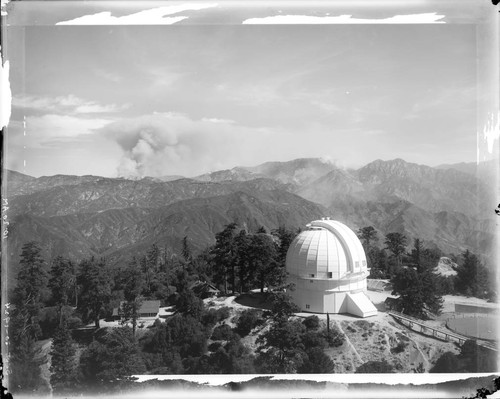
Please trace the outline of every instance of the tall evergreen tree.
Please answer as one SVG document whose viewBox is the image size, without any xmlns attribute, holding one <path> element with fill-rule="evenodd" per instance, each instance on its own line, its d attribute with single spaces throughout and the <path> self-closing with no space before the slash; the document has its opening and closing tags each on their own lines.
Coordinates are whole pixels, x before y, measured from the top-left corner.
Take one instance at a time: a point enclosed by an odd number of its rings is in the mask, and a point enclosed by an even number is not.
<svg viewBox="0 0 500 399">
<path fill-rule="evenodd" d="M 222 285 L 225 293 L 228 293 L 228 279 L 230 279 L 232 291 L 235 292 L 235 270 L 236 266 L 235 261 L 236 250 L 234 241 L 235 233 L 236 235 L 237 224 L 233 222 L 225 226 L 224 230 L 216 234 L 216 243 L 212 250 L 213 258 L 214 278 L 216 283 Z"/>
<path fill-rule="evenodd" d="M 397 265 L 400 266 L 401 264 L 401 256 L 405 253 L 407 242 L 407 238 L 404 234 L 396 232 L 390 232 L 385 237 L 385 243 L 386 247 L 394 256 L 397 262 Z"/>
<path fill-rule="evenodd" d="M 35 343 L 42 333 L 39 322 L 40 313 L 47 293 L 48 274 L 45 262 L 41 254 L 41 247 L 35 242 L 28 242 L 22 248 L 20 263 L 20 268 L 17 278 L 17 283 L 12 296 L 12 312 L 9 326 L 11 365 L 11 383 L 14 390 L 22 391 L 26 390 L 33 391 L 41 385 L 39 362 L 35 358 L 36 351 Z"/>
<path fill-rule="evenodd" d="M 188 237 L 186 236 L 184 236 L 182 242 L 182 251 L 181 253 L 183 257 L 186 262 L 190 262 L 192 259 L 192 254 L 188 241 Z"/>
<path fill-rule="evenodd" d="M 41 254 L 41 249 L 37 243 L 33 242 L 29 242 L 23 246 L 20 261 L 20 269 L 17 278 L 17 284 L 14 290 L 12 298 L 14 308 L 12 317 L 16 330 L 11 335 L 15 343 L 17 338 L 25 335 L 36 340 L 40 336 L 41 332 L 39 321 L 40 312 L 47 294 L 48 273 L 46 269 L 46 264 Z"/>
<path fill-rule="evenodd" d="M 54 393 L 71 393 L 75 387 L 76 381 L 76 366 L 75 359 L 76 349 L 69 329 L 66 320 L 63 319 L 58 328 L 52 341 L 51 358 L 51 365 L 50 369 L 51 373 L 50 380 Z"/>
<path fill-rule="evenodd" d="M 78 309 L 81 313 L 84 321 L 87 322 L 93 320 L 96 328 L 99 328 L 99 320 L 104 313 L 105 307 L 108 304 L 111 297 L 111 276 L 109 270 L 107 270 L 104 259 L 97 261 L 93 258 L 83 260 L 80 264 L 79 274 L 77 276 L 77 282 L 79 286 L 80 298 L 78 305 Z"/>
<path fill-rule="evenodd" d="M 378 240 L 377 232 L 373 226 L 365 226 L 367 227 L 360 228 L 357 232 L 357 237 L 361 240 L 365 253 L 367 261 L 368 266 L 371 270 L 371 274 L 373 278 L 378 278 L 383 277 L 383 273 L 378 267 L 379 249 L 374 245 Z"/>
<path fill-rule="evenodd" d="M 62 308 L 69 305 L 70 299 L 71 297 L 76 295 L 75 291 L 76 283 L 76 277 L 75 268 L 72 262 L 60 256 L 58 256 L 53 260 L 50 274 L 50 279 L 48 285 L 51 291 L 52 297 L 52 302 L 60 309 L 58 310 L 60 319 L 62 319 Z"/>
<path fill-rule="evenodd" d="M 146 370 L 136 341 L 131 329 L 127 327 L 107 329 L 96 336 L 94 341 L 83 352 L 80 359 L 80 369 L 83 381 L 82 382 L 92 387 L 102 388 L 104 386 L 108 387 L 135 374 L 142 374 Z"/>
<path fill-rule="evenodd" d="M 367 227 L 360 228 L 357 233 L 358 238 L 361 240 L 365 251 L 369 251 L 371 247 L 372 243 L 378 241 L 377 232 L 373 226 L 365 226 Z"/>
<path fill-rule="evenodd" d="M 262 293 L 264 290 L 265 286 L 278 285 L 282 284 L 286 276 L 284 267 L 279 267 L 276 261 L 278 253 L 276 245 L 272 238 L 266 234 L 256 234 L 251 237 L 249 249 L 249 254 L 250 266 L 255 272 L 257 282 Z"/>
<path fill-rule="evenodd" d="M 464 294 L 482 298 L 488 296 L 488 271 L 482 264 L 477 256 L 468 250 L 467 250 L 461 254 L 462 261 L 457 271 L 456 282 L 456 287 L 460 292 Z"/>
<path fill-rule="evenodd" d="M 137 264 L 137 260 L 133 258 L 126 268 L 121 271 L 122 286 L 125 300 L 122 306 L 123 318 L 123 324 L 131 320 L 132 326 L 132 332 L 135 337 L 135 330 L 136 332 L 137 321 L 139 317 L 139 311 L 142 304 L 142 299 L 141 295 L 144 287 L 144 277 L 140 269 Z"/>
<path fill-rule="evenodd" d="M 416 267 L 417 271 L 420 273 L 428 269 L 432 269 L 436 267 L 439 261 L 441 254 L 439 250 L 435 250 L 428 248 L 424 247 L 424 243 L 420 238 L 415 238 L 413 242 L 413 247 L 410 253 L 410 261 L 412 266 Z"/>
<path fill-rule="evenodd" d="M 430 269 L 420 273 L 411 268 L 401 268 L 395 274 L 391 280 L 393 287 L 392 295 L 399 295 L 399 299 L 403 312 L 408 315 L 423 318 L 427 317 L 428 312 L 439 314 L 442 307 L 442 299 L 439 294 L 439 290 L 437 286 L 437 279 L 434 273 Z"/>
<path fill-rule="evenodd" d="M 279 239 L 278 255 L 277 260 L 281 266 L 285 267 L 286 259 L 287 252 L 293 240 L 296 236 L 295 232 L 291 230 L 287 230 L 285 226 L 281 226 L 273 232 L 273 235 L 277 236 Z"/>
<path fill-rule="evenodd" d="M 238 285 L 240 293 L 247 291 L 253 279 L 254 275 L 254 270 L 250 266 L 249 252 L 251 237 L 243 228 L 235 238 L 236 254 L 236 260 L 238 272 Z"/>
</svg>

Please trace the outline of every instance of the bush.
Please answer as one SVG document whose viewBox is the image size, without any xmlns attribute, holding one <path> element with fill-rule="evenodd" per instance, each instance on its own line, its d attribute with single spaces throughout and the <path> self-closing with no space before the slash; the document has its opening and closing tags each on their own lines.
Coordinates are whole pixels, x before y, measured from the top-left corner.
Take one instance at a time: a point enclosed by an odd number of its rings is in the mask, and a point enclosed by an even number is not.
<svg viewBox="0 0 500 399">
<path fill-rule="evenodd" d="M 201 321 L 204 326 L 212 326 L 216 324 L 218 320 L 218 317 L 217 310 L 213 309 L 210 309 L 203 313 L 203 314 L 201 318 Z"/>
<path fill-rule="evenodd" d="M 355 373 L 393 373 L 393 367 L 385 360 L 381 361 L 370 361 L 363 364 L 357 368 Z"/>
<path fill-rule="evenodd" d="M 395 354 L 400 353 L 404 351 L 407 345 L 406 343 L 400 341 L 396 347 L 392 348 L 391 349 L 391 353 Z"/>
<path fill-rule="evenodd" d="M 234 334 L 231 328 L 226 324 L 222 324 L 222 325 L 216 327 L 213 332 L 211 338 L 213 340 L 224 340 L 226 341 L 231 339 Z"/>
<path fill-rule="evenodd" d="M 218 321 L 222 321 L 226 319 L 230 316 L 231 310 L 229 307 L 223 307 L 216 310 L 217 320 Z"/>
<path fill-rule="evenodd" d="M 311 349 L 306 352 L 307 356 L 304 361 L 302 365 L 300 366 L 298 371 L 301 373 L 334 373 L 334 364 L 330 357 L 324 353 L 322 349 L 316 347 Z"/>
<path fill-rule="evenodd" d="M 342 345 L 343 344 L 345 339 L 343 334 L 337 329 L 331 327 L 329 332 L 329 334 L 327 329 L 322 330 L 322 334 L 328 343 L 330 347 L 338 347 Z"/>
<path fill-rule="evenodd" d="M 70 329 L 74 329 L 79 328 L 83 326 L 83 324 L 82 320 L 78 317 L 74 316 L 70 316 L 67 321 L 69 330 Z"/>
<path fill-rule="evenodd" d="M 312 331 L 307 331 L 302 335 L 301 339 L 302 343 L 306 349 L 309 349 L 317 347 L 322 348 L 326 348 L 329 344 L 323 334 Z"/>
<path fill-rule="evenodd" d="M 433 368 L 430 369 L 429 373 L 455 373 L 459 371 L 460 367 L 458 357 L 451 352 L 445 352 L 437 361 Z"/>
<path fill-rule="evenodd" d="M 208 350 L 212 352 L 216 352 L 218 349 L 222 347 L 222 343 L 220 342 L 213 342 L 208 346 Z"/>
<path fill-rule="evenodd" d="M 304 326 L 309 330 L 316 330 L 318 329 L 320 325 L 320 321 L 318 317 L 318 316 L 313 315 L 315 316 L 310 316 L 306 318 L 303 322 Z"/>
<path fill-rule="evenodd" d="M 244 337 L 250 333 L 250 331 L 258 325 L 262 323 L 262 312 L 255 309 L 250 309 L 242 312 L 238 319 L 235 331 L 242 337 Z"/>
</svg>

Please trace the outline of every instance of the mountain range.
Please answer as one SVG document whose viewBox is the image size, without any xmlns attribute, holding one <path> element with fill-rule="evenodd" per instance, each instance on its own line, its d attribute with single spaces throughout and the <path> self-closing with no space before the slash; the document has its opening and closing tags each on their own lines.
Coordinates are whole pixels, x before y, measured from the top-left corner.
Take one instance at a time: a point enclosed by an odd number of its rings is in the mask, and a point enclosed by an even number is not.
<svg viewBox="0 0 500 399">
<path fill-rule="evenodd" d="M 402 158 L 389 161 L 376 160 L 358 169 L 343 169 L 321 159 L 308 158 L 284 162 L 270 162 L 252 167 L 237 167 L 190 178 L 178 176 L 133 180 L 92 176 L 45 176 L 37 178 L 8 170 L 4 171 L 4 198 L 8 199 L 8 236 L 5 250 L 8 262 L 15 268 L 22 245 L 29 240 L 40 241 L 48 260 L 58 255 L 67 256 L 77 261 L 88 256 L 104 256 L 115 264 L 127 261 L 130 257 L 144 252 L 154 243 L 178 253 L 184 235 L 195 252 L 214 244 L 216 233 L 233 220 L 253 232 L 262 225 L 269 231 L 283 225 L 294 229 L 301 228 L 311 221 L 326 215 L 343 222 L 354 230 L 371 224 L 379 232 L 379 245 L 383 246 L 383 235 L 389 232 L 403 232 L 410 240 L 417 236 L 430 246 L 436 246 L 447 253 L 457 253 L 469 249 L 486 257 L 493 252 L 495 242 L 494 183 L 475 172 L 480 169 L 461 164 L 432 167 L 405 162 Z"/>
</svg>

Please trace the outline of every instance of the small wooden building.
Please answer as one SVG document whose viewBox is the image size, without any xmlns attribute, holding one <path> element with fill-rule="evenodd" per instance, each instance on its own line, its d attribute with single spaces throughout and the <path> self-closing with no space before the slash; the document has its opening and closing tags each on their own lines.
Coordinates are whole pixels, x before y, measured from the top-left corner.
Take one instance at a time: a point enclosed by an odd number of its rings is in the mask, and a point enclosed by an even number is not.
<svg viewBox="0 0 500 399">
<path fill-rule="evenodd" d="M 160 300 L 147 300 L 143 301 L 139 310 L 139 318 L 154 317 L 159 317 Z M 112 314 L 113 319 L 121 319 L 123 315 L 122 308 L 125 302 L 121 301 L 119 307 L 113 309 L 113 316 Z"/>
</svg>

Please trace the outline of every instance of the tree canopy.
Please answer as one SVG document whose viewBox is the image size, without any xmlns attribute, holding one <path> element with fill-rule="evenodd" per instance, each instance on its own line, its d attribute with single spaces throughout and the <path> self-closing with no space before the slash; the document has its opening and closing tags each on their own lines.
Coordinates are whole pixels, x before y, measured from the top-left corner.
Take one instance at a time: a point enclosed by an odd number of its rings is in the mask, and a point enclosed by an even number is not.
<svg viewBox="0 0 500 399">
<path fill-rule="evenodd" d="M 80 288 L 80 299 L 78 303 L 78 309 L 82 316 L 84 322 L 94 321 L 96 328 L 99 328 L 99 319 L 104 315 L 105 305 L 109 302 L 111 295 L 111 276 L 110 272 L 106 267 L 104 259 L 97 261 L 93 258 L 89 259 L 85 259 L 80 263 L 77 278 L 78 284 Z"/>
<path fill-rule="evenodd" d="M 442 307 L 443 300 L 439 293 L 436 276 L 432 271 L 427 269 L 420 273 L 410 267 L 399 268 L 391 280 L 393 287 L 392 295 L 399 295 L 399 300 L 403 313 L 420 318 L 428 318 L 428 312 L 439 314 Z"/>
</svg>

